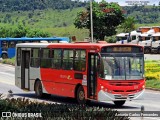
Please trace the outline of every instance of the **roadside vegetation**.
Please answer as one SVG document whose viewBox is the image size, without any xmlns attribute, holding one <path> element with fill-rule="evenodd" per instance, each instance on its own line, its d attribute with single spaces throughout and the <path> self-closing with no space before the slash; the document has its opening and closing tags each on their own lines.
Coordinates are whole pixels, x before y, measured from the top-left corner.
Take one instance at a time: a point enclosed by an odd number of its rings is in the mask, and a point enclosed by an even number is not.
<svg viewBox="0 0 160 120">
<path fill-rule="evenodd" d="M 160 61 L 152 60 L 153 61 L 149 60 L 151 61 L 145 61 L 145 71 L 146 83 L 146 87 L 151 88 L 155 88 L 160 90 Z"/>
<path fill-rule="evenodd" d="M 129 118 L 125 116 L 115 116 L 119 114 L 120 113 L 116 110 L 114 110 L 106 108 L 92 107 L 86 105 L 70 104 L 61 103 L 63 104 L 52 103 L 48 103 L 35 101 L 28 100 L 30 99 L 20 98 L 15 99 L 13 98 L 9 99 L 9 98 L 4 99 L 3 100 L 2 95 L 0 95 L 0 113 L 5 112 L 3 111 L 5 111 L 13 113 L 14 117 L 11 119 L 18 120 L 16 119 L 31 120 L 42 120 L 46 119 L 47 120 L 51 120 L 55 119 L 58 120 L 62 119 L 66 120 L 67 119 L 72 120 L 76 119 L 85 120 L 92 119 L 97 120 L 101 119 L 102 120 L 129 120 Z M 0 119 L 3 116 L 0 114 Z M 17 113 L 23 113 L 18 115 Z M 15 116 L 19 115 L 18 116 L 18 117 Z"/>
</svg>

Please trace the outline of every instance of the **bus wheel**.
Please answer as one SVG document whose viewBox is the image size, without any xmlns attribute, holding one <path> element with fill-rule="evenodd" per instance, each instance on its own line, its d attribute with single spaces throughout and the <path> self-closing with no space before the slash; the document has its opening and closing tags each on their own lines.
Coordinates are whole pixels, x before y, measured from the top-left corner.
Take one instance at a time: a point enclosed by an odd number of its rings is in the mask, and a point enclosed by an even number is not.
<svg viewBox="0 0 160 120">
<path fill-rule="evenodd" d="M 114 104 L 118 107 L 122 107 L 120 106 L 124 105 L 125 101 L 126 100 L 122 101 L 114 101 Z"/>
<path fill-rule="evenodd" d="M 2 54 L 2 58 L 5 59 L 9 58 L 8 57 L 7 54 Z"/>
<path fill-rule="evenodd" d="M 148 48 L 145 48 L 144 51 L 145 54 L 148 54 L 152 51 Z"/>
<path fill-rule="evenodd" d="M 77 102 L 80 104 L 85 104 L 86 102 L 85 98 L 85 94 L 82 86 L 79 86 L 77 90 L 76 97 Z"/>
<path fill-rule="evenodd" d="M 42 98 L 44 94 L 43 93 L 42 85 L 40 81 L 38 80 L 35 84 L 35 93 L 38 98 Z"/>
</svg>

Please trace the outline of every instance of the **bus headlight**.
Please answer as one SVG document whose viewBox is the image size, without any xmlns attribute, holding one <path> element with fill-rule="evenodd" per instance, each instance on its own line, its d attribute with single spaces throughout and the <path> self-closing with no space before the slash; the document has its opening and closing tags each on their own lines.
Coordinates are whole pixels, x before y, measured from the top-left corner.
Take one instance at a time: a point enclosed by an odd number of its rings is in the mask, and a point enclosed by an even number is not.
<svg viewBox="0 0 160 120">
<path fill-rule="evenodd" d="M 101 86 L 101 89 L 104 89 L 104 86 Z"/>
<path fill-rule="evenodd" d="M 145 86 L 145 85 L 143 85 L 142 87 L 144 90 Z"/>
</svg>

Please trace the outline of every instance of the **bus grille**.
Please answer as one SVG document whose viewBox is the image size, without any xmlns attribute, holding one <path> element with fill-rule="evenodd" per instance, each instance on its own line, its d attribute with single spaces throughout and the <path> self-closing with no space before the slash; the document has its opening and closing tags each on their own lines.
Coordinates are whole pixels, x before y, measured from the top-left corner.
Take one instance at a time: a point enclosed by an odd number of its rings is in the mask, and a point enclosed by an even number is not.
<svg viewBox="0 0 160 120">
<path fill-rule="evenodd" d="M 112 90 L 115 92 L 125 92 L 122 90 Z"/>
</svg>

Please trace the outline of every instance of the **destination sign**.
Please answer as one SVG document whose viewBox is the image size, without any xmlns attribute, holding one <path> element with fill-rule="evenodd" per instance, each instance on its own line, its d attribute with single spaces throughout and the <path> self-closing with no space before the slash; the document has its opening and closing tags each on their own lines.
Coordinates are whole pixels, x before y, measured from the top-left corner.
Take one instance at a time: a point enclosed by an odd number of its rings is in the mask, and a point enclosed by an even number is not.
<svg viewBox="0 0 160 120">
<path fill-rule="evenodd" d="M 103 53 L 143 53 L 143 48 L 142 47 L 134 46 L 105 46 L 107 47 L 103 47 L 101 51 Z"/>
</svg>

